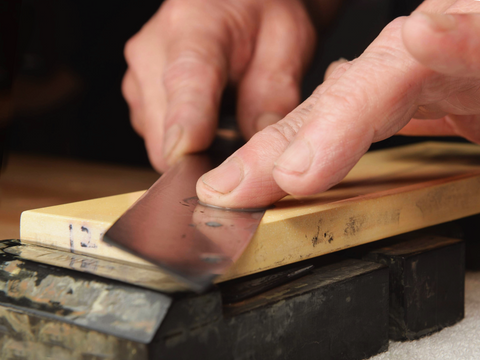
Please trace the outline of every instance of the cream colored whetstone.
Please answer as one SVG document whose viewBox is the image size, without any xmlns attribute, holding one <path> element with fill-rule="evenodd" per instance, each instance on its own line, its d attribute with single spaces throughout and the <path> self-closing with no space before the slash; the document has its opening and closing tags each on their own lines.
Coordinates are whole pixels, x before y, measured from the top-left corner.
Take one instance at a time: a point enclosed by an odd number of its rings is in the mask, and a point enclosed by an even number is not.
<svg viewBox="0 0 480 360">
<path fill-rule="evenodd" d="M 328 191 L 302 201 L 285 198 L 276 204 L 276 208 L 266 213 L 251 243 L 238 261 L 222 278 L 226 280 L 336 251 L 467 216 L 480 212 L 480 147 L 472 144 L 454 144 L 429 142 L 420 144 L 367 153 L 341 183 Z"/>
<path fill-rule="evenodd" d="M 139 191 L 131 193 L 67 204 L 23 212 L 21 217 L 20 236 L 22 241 L 41 244 L 45 246 L 61 248 L 74 252 L 108 258 L 150 266 L 155 266 L 142 259 L 110 245 L 102 241 L 103 235 L 114 222 L 136 201 L 140 198 L 144 191 Z"/>
<path fill-rule="evenodd" d="M 466 144 L 424 143 L 369 153 L 365 155 L 344 180 L 338 185 L 324 193 L 301 200 L 297 200 L 287 197 L 278 202 L 275 207 L 266 212 L 253 239 L 240 259 L 219 281 L 238 277 L 287 264 L 432 225 L 471 215 L 480 212 L 480 146 Z M 74 235 L 84 240 L 88 232 L 80 230 L 82 226 L 91 230 L 89 239 L 96 247 L 82 247 L 74 236 L 74 251 L 147 265 L 148 263 L 128 253 L 106 246 L 99 238 L 123 212 L 138 196 L 138 192 L 136 197 L 125 195 L 83 202 L 79 212 L 77 203 L 25 212 L 21 221 L 22 240 L 29 240 L 70 249 L 68 225 L 75 222 Z M 124 201 L 121 206 L 113 205 L 118 199 Z M 103 215 L 108 209 L 109 216 Z"/>
</svg>

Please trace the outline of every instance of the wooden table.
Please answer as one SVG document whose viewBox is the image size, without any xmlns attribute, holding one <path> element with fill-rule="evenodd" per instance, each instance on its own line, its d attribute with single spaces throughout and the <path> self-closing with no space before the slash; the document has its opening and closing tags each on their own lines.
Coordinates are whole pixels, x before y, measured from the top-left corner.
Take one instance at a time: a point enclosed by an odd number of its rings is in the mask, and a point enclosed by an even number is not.
<svg viewBox="0 0 480 360">
<path fill-rule="evenodd" d="M 151 169 L 129 167 L 116 165 L 41 156 L 20 154 L 11 154 L 6 167 L 0 176 L 0 239 L 18 238 L 21 211 L 49 206 L 130 192 L 147 189 L 160 176 Z"/>
</svg>

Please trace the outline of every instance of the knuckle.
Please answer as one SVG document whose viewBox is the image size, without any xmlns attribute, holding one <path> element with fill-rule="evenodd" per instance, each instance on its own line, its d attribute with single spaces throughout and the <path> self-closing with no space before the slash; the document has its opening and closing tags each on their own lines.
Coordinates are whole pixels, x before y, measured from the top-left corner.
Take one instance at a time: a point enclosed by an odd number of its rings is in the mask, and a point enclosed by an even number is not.
<svg viewBox="0 0 480 360">
<path fill-rule="evenodd" d="M 422 105 L 418 106 L 414 115 L 412 116 L 416 119 L 437 119 L 442 117 L 445 116 L 445 112 L 440 109 L 440 108 L 433 106 Z"/>
<path fill-rule="evenodd" d="M 385 63 L 390 67 L 398 67 L 402 70 L 411 69 L 413 65 L 421 66 L 410 54 L 406 49 L 403 43 L 402 30 L 403 23 L 405 22 L 406 17 L 401 17 L 395 19 L 386 26 L 374 41 L 367 49 L 361 57 L 373 62 L 377 66 L 385 67 Z"/>
<path fill-rule="evenodd" d="M 271 125 L 266 128 L 260 133 L 257 135 L 265 136 L 269 143 L 270 147 L 279 147 L 280 151 L 285 148 L 285 144 L 287 144 L 291 142 L 299 131 L 303 125 L 303 120 L 300 116 L 296 116 L 292 114 L 288 116 L 284 119 L 276 123 Z"/>
<path fill-rule="evenodd" d="M 194 12 L 206 5 L 202 0 L 166 0 L 160 8 L 159 14 L 162 16 L 162 21 L 167 21 L 168 25 L 179 25 L 178 22 L 189 18 L 189 15 Z M 179 24 L 182 26 L 185 24 Z"/>
<path fill-rule="evenodd" d="M 335 62 L 330 65 L 331 67 L 332 65 L 333 69 L 327 69 L 327 71 L 328 79 L 333 80 L 335 80 L 339 78 L 346 72 L 350 69 L 352 65 L 352 61 L 341 62 L 337 61 L 339 62 Z"/>
<path fill-rule="evenodd" d="M 260 69 L 254 73 L 249 74 L 248 78 L 245 82 L 248 86 L 250 92 L 256 94 L 259 98 L 272 97 L 272 94 L 275 99 L 282 99 L 286 108 L 290 108 L 292 104 L 297 104 L 300 100 L 300 86 L 296 76 L 291 73 L 278 71 L 271 72 L 267 69 Z"/>
<path fill-rule="evenodd" d="M 188 16 L 192 9 L 192 5 L 194 5 L 194 2 L 186 0 L 169 0 L 164 3 L 160 9 L 160 15 L 162 18 L 162 22 L 168 27 L 174 26 L 176 27 L 184 25 L 184 21 Z"/>
<path fill-rule="evenodd" d="M 161 173 L 167 170 L 168 167 L 166 162 L 163 157 L 161 147 L 163 145 L 154 139 L 151 139 L 145 136 L 145 144 L 149 160 L 154 169 Z"/>
<path fill-rule="evenodd" d="M 133 66 L 138 53 L 142 51 L 143 50 L 139 47 L 141 46 L 139 39 L 139 34 L 136 34 L 128 40 L 127 41 L 124 46 L 124 56 L 126 61 L 129 66 Z"/>
<path fill-rule="evenodd" d="M 221 67 L 209 62 L 201 55 L 194 51 L 185 52 L 165 68 L 163 76 L 163 83 L 167 92 L 172 92 L 189 87 L 194 87 L 196 86 L 204 88 L 219 87 L 223 85 L 223 81 L 224 75 Z"/>
<path fill-rule="evenodd" d="M 280 72 L 276 71 L 267 75 L 267 80 L 276 87 L 283 89 L 281 90 L 287 89 L 297 91 L 299 87 L 299 80 L 294 74 L 287 72 Z"/>
<path fill-rule="evenodd" d="M 344 109 L 350 113 L 363 112 L 368 105 L 368 98 L 363 91 L 358 91 L 355 95 L 351 95 L 343 91 L 332 91 L 329 95 L 330 99 L 334 101 L 340 107 Z"/>
<path fill-rule="evenodd" d="M 299 117 L 294 115 L 290 115 L 285 119 L 273 125 L 274 130 L 275 130 L 289 141 L 293 140 L 293 139 L 299 131 L 303 125 L 303 120 Z"/>
<path fill-rule="evenodd" d="M 337 123 L 340 121 L 346 121 L 350 123 L 355 123 L 355 120 L 360 118 L 370 111 L 370 107 L 372 103 L 375 103 L 375 92 L 370 90 L 370 94 L 362 88 L 367 88 L 363 82 L 357 85 L 355 83 L 349 82 L 349 84 L 337 84 L 326 91 L 321 98 L 325 114 L 323 121 L 331 121 Z M 341 114 L 344 116 L 339 116 Z M 350 116 L 345 116 L 347 114 Z"/>
<path fill-rule="evenodd" d="M 350 61 L 346 61 L 348 62 L 343 62 L 339 64 L 336 68 L 336 70 L 343 74 L 345 72 L 352 66 L 352 62 Z"/>
</svg>

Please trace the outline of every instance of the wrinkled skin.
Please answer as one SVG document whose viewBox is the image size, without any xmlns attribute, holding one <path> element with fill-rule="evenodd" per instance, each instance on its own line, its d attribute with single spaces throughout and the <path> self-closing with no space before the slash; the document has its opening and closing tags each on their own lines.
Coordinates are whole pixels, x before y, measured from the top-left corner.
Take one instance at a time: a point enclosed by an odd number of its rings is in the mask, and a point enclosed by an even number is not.
<svg viewBox="0 0 480 360">
<path fill-rule="evenodd" d="M 132 123 L 137 132 L 144 137 L 152 164 L 159 170 L 164 170 L 183 154 L 202 150 L 208 147 L 214 136 L 221 93 L 229 81 L 238 87 L 238 119 L 240 128 L 249 141 L 219 167 L 204 175 L 197 183 L 197 195 L 204 202 L 227 207 L 256 207 L 268 205 L 288 194 L 300 196 L 322 192 L 342 180 L 373 142 L 380 141 L 397 133 L 413 135 L 458 135 L 480 144 L 480 13 L 480 2 L 469 0 L 432 0 L 424 2 L 411 16 L 396 19 L 389 24 L 359 58 L 352 61 L 340 61 L 330 64 L 324 80 L 307 100 L 298 105 L 301 77 L 311 58 L 315 41 L 315 32 L 301 0 L 169 0 L 126 46 L 126 56 L 129 67 L 124 79 L 123 92 L 130 106 Z"/>
</svg>

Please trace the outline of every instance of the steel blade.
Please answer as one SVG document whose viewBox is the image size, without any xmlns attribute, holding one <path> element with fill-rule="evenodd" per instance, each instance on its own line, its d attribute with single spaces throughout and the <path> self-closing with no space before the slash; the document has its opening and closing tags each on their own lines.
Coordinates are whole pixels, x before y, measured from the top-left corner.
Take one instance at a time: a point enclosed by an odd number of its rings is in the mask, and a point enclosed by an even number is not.
<svg viewBox="0 0 480 360">
<path fill-rule="evenodd" d="M 188 155 L 163 175 L 159 179 L 107 232 L 104 237 L 105 241 L 135 254 L 157 265 L 187 285 L 193 290 L 199 292 L 203 291 L 211 285 L 215 277 L 224 273 L 240 256 L 252 238 L 265 211 L 257 209 L 243 211 L 214 208 L 198 203 L 195 190 L 197 179 L 214 166 L 207 155 Z"/>
</svg>

